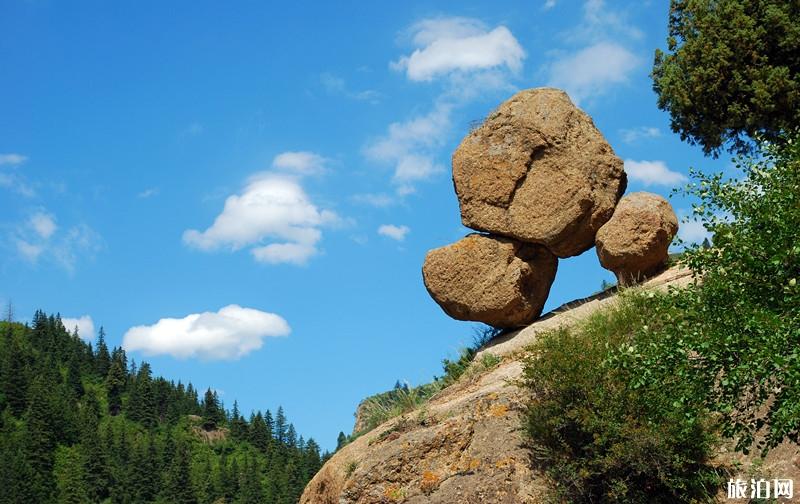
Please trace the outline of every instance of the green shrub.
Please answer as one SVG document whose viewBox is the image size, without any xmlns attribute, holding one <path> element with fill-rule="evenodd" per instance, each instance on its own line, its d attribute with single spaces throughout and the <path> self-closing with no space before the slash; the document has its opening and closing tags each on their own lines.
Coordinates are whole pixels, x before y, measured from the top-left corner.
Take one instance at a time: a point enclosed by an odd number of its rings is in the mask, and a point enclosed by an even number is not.
<svg viewBox="0 0 800 504">
<path fill-rule="evenodd" d="M 650 320 L 666 317 L 668 303 L 658 303 L 654 296 L 628 292 L 615 307 L 595 314 L 580 325 L 543 334 L 531 348 L 531 356 L 525 360 L 524 380 L 531 393 L 525 424 L 535 458 L 556 484 L 558 498 L 571 502 L 618 502 L 622 503 L 685 502 L 711 502 L 719 487 L 721 475 L 707 462 L 717 441 L 708 414 L 691 403 L 678 400 L 686 392 L 678 380 L 658 379 L 636 385 L 638 368 L 635 364 L 641 346 L 647 347 L 650 340 Z"/>
<path fill-rule="evenodd" d="M 798 441 L 800 432 L 800 290 L 800 239 L 800 146 L 796 132 L 776 145 L 761 143 L 759 157 L 740 160 L 736 166 L 743 172 L 740 180 L 724 180 L 720 174 L 708 176 L 694 171 L 695 180 L 685 191 L 698 198 L 695 213 L 713 234 L 712 247 L 692 246 L 683 259 L 703 282 L 676 295 L 675 302 L 684 313 L 684 325 L 666 328 L 659 353 L 652 360 L 670 359 L 681 365 L 677 370 L 708 393 L 703 399 L 709 408 L 721 412 L 725 435 L 736 438 L 740 449 L 747 451 L 762 426 L 766 437 L 760 446 L 765 452 L 787 438 Z M 674 356 L 693 355 L 691 361 Z"/>
</svg>

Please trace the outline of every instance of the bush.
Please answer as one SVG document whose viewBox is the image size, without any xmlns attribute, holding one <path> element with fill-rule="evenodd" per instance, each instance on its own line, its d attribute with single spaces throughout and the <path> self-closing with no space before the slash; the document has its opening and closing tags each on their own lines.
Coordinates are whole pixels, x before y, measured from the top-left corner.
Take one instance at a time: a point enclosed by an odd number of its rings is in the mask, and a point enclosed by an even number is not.
<svg viewBox="0 0 800 504">
<path fill-rule="evenodd" d="M 655 296 L 627 293 L 614 308 L 595 314 L 580 325 L 544 334 L 531 348 L 531 356 L 525 360 L 524 382 L 533 394 L 526 415 L 525 426 L 535 458 L 556 484 L 558 497 L 569 502 L 712 502 L 721 481 L 719 473 L 707 462 L 717 442 L 708 413 L 691 403 L 677 400 L 685 391 L 680 381 L 659 379 L 654 386 L 636 383 L 638 369 L 633 364 L 642 346 L 646 347 L 651 336 L 649 321 L 666 317 L 668 303 L 659 303 Z"/>
<path fill-rule="evenodd" d="M 683 326 L 668 327 L 663 336 L 664 343 L 654 360 L 690 353 L 694 359 L 678 361 L 681 372 L 708 393 L 703 399 L 708 407 L 722 413 L 724 433 L 737 439 L 737 448 L 747 451 L 762 428 L 764 436 L 760 446 L 765 452 L 785 439 L 799 440 L 800 414 L 800 288 L 797 284 L 800 277 L 800 146 L 796 132 L 775 144 L 762 143 L 757 157 L 740 160 L 736 165 L 743 172 L 740 180 L 724 180 L 720 174 L 709 176 L 694 172 L 695 181 L 684 191 L 700 199 L 694 211 L 713 234 L 712 247 L 692 246 L 685 255 L 685 261 L 703 282 L 678 294 L 674 300 L 685 314 Z"/>
</svg>

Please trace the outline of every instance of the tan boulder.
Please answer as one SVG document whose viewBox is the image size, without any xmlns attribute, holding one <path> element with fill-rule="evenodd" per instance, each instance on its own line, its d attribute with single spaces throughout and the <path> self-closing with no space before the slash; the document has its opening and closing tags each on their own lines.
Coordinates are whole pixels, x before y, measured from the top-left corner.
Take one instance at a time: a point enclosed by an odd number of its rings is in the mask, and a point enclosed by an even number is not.
<svg viewBox="0 0 800 504">
<path fill-rule="evenodd" d="M 556 273 L 558 259 L 542 246 L 523 243 L 508 238 L 478 234 L 471 234 L 451 245 L 432 250 L 427 254 L 423 268 L 424 283 L 430 294 L 446 313 L 457 320 L 479 321 L 497 327 L 515 327 L 529 324 L 540 315 Z"/>
<path fill-rule="evenodd" d="M 551 88 L 538 88 L 521 91 L 502 104 L 477 128 L 465 137 L 453 155 L 453 180 L 459 201 L 464 225 L 477 230 L 508 236 L 518 240 L 545 245 L 560 258 L 577 255 L 592 247 L 597 230 L 609 219 L 627 184 L 622 161 L 618 158 L 588 115 L 573 105 L 565 92 Z"/>
<path fill-rule="evenodd" d="M 601 227 L 596 236 L 596 249 L 601 265 L 615 273 L 620 285 L 629 285 L 657 273 L 665 266 L 668 256 L 668 248 L 678 229 L 678 221 L 670 203 L 664 198 L 655 194 L 644 192 L 637 192 L 624 196 L 619 202 L 611 219 Z"/>
</svg>

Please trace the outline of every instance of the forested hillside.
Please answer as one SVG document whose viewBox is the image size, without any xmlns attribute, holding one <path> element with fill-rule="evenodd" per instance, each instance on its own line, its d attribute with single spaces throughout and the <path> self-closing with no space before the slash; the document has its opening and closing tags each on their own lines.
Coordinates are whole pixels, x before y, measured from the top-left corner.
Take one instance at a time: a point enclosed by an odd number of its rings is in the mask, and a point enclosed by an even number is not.
<svg viewBox="0 0 800 504">
<path fill-rule="evenodd" d="M 102 328 L 95 349 L 64 327 L 59 316 L 36 312 L 30 326 L 10 321 L 0 323 L 0 503 L 75 503 L 98 502 L 125 503 L 296 503 L 305 485 L 322 464 L 321 450 L 313 439 L 303 440 L 279 407 L 274 417 L 269 410 L 242 417 L 235 402 L 231 411 L 225 410 L 215 392 L 206 391 L 201 400 L 195 387 L 153 376 L 149 364 L 130 361 L 122 348 L 107 349 Z"/>
</svg>

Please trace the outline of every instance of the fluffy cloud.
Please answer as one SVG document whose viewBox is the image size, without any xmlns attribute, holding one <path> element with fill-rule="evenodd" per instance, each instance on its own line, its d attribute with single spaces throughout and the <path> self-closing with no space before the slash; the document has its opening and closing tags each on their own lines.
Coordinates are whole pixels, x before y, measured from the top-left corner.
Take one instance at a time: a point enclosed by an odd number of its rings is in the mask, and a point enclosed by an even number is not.
<svg viewBox="0 0 800 504">
<path fill-rule="evenodd" d="M 0 154 L 0 167 L 5 166 L 11 167 L 13 169 L 0 172 L 0 187 L 12 190 L 25 197 L 32 197 L 36 194 L 31 185 L 27 183 L 23 176 L 15 172 L 13 168 L 27 161 L 27 157 L 23 155 L 14 153 L 7 153 L 5 154 Z"/>
<path fill-rule="evenodd" d="M 600 95 L 607 91 L 611 86 L 627 82 L 632 72 L 639 67 L 641 62 L 639 58 L 626 48 L 614 42 L 599 42 L 580 50 L 552 63 L 549 69 L 549 85 L 561 88 L 568 92 L 571 98 L 577 102 Z"/>
<path fill-rule="evenodd" d="M 22 224 L 18 226 L 11 236 L 11 241 L 15 244 L 18 254 L 27 262 L 35 264 L 42 258 L 55 262 L 69 273 L 74 273 L 77 262 L 81 257 L 90 257 L 103 248 L 103 240 L 93 229 L 84 223 L 79 224 L 60 230 L 56 223 L 56 217 L 44 210 L 40 210 L 32 215 Z"/>
<path fill-rule="evenodd" d="M 210 251 L 225 248 L 235 251 L 248 246 L 254 246 L 251 252 L 256 260 L 271 263 L 284 263 L 303 264 L 318 251 L 316 247 L 322 236 L 321 228 L 339 220 L 333 212 L 319 209 L 310 199 L 296 178 L 286 175 L 271 173 L 262 173 L 252 178 L 241 193 L 227 197 L 222 212 L 206 231 L 186 230 L 182 238 L 187 245 L 205 251 Z M 274 243 L 262 245 L 266 240 Z"/>
<path fill-rule="evenodd" d="M 687 177 L 681 173 L 669 169 L 664 161 L 657 160 L 649 161 L 638 161 L 627 159 L 624 162 L 624 167 L 630 179 L 642 183 L 646 186 L 656 185 L 669 186 L 674 186 L 687 180 Z"/>
<path fill-rule="evenodd" d="M 29 220 L 29 224 L 40 238 L 47 239 L 56 231 L 57 227 L 53 216 L 45 212 L 36 212 Z"/>
<path fill-rule="evenodd" d="M 95 336 L 95 328 L 93 320 L 90 315 L 84 315 L 78 318 L 62 318 L 62 323 L 67 330 L 71 332 L 77 328 L 79 337 L 87 341 L 93 341 Z"/>
<path fill-rule="evenodd" d="M 412 40 L 416 48 L 410 55 L 404 56 L 391 64 L 392 68 L 405 71 L 408 78 L 414 81 L 430 81 L 437 77 L 455 72 L 471 72 L 501 67 L 517 72 L 521 67 L 526 53 L 506 26 L 499 26 L 489 31 L 480 21 L 466 18 L 439 18 L 422 20 L 411 27 Z"/>
<path fill-rule="evenodd" d="M 356 203 L 372 206 L 378 208 L 384 208 L 392 205 L 396 202 L 393 197 L 384 193 L 365 193 L 361 194 L 356 194 L 351 197 L 352 201 Z"/>
<path fill-rule="evenodd" d="M 237 359 L 262 347 L 264 338 L 287 336 L 291 330 L 286 320 L 275 314 L 236 305 L 229 305 L 216 312 L 206 312 L 188 315 L 182 318 L 164 318 L 152 325 L 135 326 L 128 330 L 123 337 L 123 347 L 129 351 L 141 351 L 147 355 L 169 355 L 180 359 L 196 357 L 207 360 L 230 360 Z"/>
<path fill-rule="evenodd" d="M 283 171 L 300 175 L 311 175 L 323 173 L 328 160 L 327 159 L 315 153 L 306 151 L 288 151 L 277 155 L 273 160 L 272 164 L 273 168 Z"/>
<path fill-rule="evenodd" d="M 28 160 L 27 156 L 22 155 L 14 153 L 8 153 L 4 154 L 0 154 L 0 165 L 12 165 L 12 166 L 21 164 Z"/>
<path fill-rule="evenodd" d="M 426 179 L 439 172 L 444 171 L 444 167 L 435 162 L 435 149 L 441 146 L 450 130 L 452 105 L 440 102 L 432 111 L 425 115 L 415 117 L 406 121 L 390 124 L 386 135 L 368 144 L 364 150 L 365 156 L 370 160 L 394 166 L 393 182 L 399 186 L 400 193 L 407 192 L 414 182 Z"/>
<path fill-rule="evenodd" d="M 410 228 L 404 225 L 400 225 L 400 226 L 388 224 L 384 224 L 379 227 L 377 232 L 381 235 L 392 239 L 398 241 L 404 241 L 406 235 L 410 232 Z"/>
<path fill-rule="evenodd" d="M 655 127 L 646 127 L 642 126 L 637 128 L 625 129 L 620 130 L 620 134 L 624 142 L 629 143 L 635 143 L 640 140 L 651 138 L 657 138 L 661 136 L 661 130 Z"/>
</svg>

